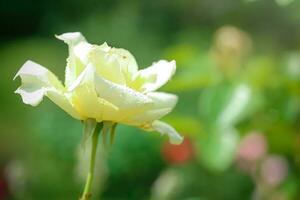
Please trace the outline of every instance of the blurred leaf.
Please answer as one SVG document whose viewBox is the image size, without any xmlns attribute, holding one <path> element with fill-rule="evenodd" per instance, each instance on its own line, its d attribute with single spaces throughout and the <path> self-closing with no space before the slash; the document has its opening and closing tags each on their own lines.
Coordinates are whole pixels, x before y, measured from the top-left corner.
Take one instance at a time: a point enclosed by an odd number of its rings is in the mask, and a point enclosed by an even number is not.
<svg viewBox="0 0 300 200">
<path fill-rule="evenodd" d="M 207 132 L 203 139 L 199 141 L 200 147 L 198 150 L 198 155 L 202 161 L 205 166 L 214 171 L 223 171 L 227 169 L 231 165 L 233 160 L 235 156 L 235 152 L 238 141 L 238 135 L 237 131 L 233 128 L 229 127 L 225 128 L 220 129 L 215 129 L 209 132 Z"/>
<path fill-rule="evenodd" d="M 202 118 L 210 125 L 219 126 L 223 127 L 224 126 L 233 126 L 244 118 L 249 110 L 248 108 L 251 98 L 251 89 L 247 85 L 243 84 L 234 85 L 228 84 L 223 84 L 212 88 L 206 89 L 200 97 L 199 102 L 199 111 Z"/>
<path fill-rule="evenodd" d="M 235 151 L 238 141 L 238 133 L 234 128 L 235 125 L 246 117 L 254 106 L 250 106 L 252 95 L 251 89 L 246 84 L 234 84 L 224 83 L 224 84 L 211 88 L 205 90 L 201 96 L 199 102 L 199 110 L 201 117 L 206 123 L 206 133 L 200 140 L 200 158 L 205 166 L 212 170 L 218 171 L 222 171 L 228 168 L 231 164 L 235 155 Z"/>
<path fill-rule="evenodd" d="M 237 85 L 239 86 L 235 87 L 229 100 L 228 101 L 227 105 L 224 107 L 217 120 L 217 124 L 221 126 L 235 125 L 240 119 L 241 121 L 241 117 L 245 111 L 250 101 L 251 96 L 251 92 L 250 88 L 246 85 Z"/>
<path fill-rule="evenodd" d="M 293 53 L 289 53 L 284 60 L 282 67 L 283 68 L 285 81 L 288 87 L 288 88 L 293 95 L 296 95 L 300 97 L 300 86 L 299 88 L 300 82 L 300 53 L 298 52 L 291 52 Z"/>
<path fill-rule="evenodd" d="M 282 6 L 286 6 L 292 3 L 294 0 L 274 0 L 276 1 L 278 5 Z"/>
<path fill-rule="evenodd" d="M 292 52 L 294 53 L 289 53 L 287 57 L 285 59 L 284 68 L 286 72 L 286 73 L 290 78 L 292 80 L 300 80 L 300 53 L 298 52 Z"/>
</svg>

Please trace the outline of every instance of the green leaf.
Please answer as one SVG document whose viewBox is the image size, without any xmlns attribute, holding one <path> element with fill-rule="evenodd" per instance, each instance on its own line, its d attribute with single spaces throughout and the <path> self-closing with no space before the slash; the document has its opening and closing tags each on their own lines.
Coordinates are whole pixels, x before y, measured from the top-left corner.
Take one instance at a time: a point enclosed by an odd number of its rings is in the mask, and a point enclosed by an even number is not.
<svg viewBox="0 0 300 200">
<path fill-rule="evenodd" d="M 226 128 L 213 130 L 207 133 L 205 138 L 200 141 L 200 147 L 198 151 L 198 154 L 204 166 L 214 171 L 223 171 L 227 169 L 231 164 L 235 156 L 235 153 L 238 142 L 238 133 L 234 128 L 228 127 Z"/>
<path fill-rule="evenodd" d="M 247 107 L 249 104 L 251 96 L 251 89 L 246 85 L 241 85 L 243 84 L 236 86 L 231 92 L 231 94 L 226 104 L 220 113 L 220 114 L 217 119 L 217 123 L 221 126 L 235 125 L 242 117 L 244 112 L 245 112 Z"/>
<path fill-rule="evenodd" d="M 205 90 L 200 97 L 199 102 L 199 111 L 201 116 L 204 121 L 206 121 L 209 126 L 218 126 L 225 127 L 232 126 L 236 125 L 239 121 L 245 117 L 247 110 L 248 112 L 248 107 L 251 100 L 252 94 L 250 87 L 244 84 L 233 85 L 229 84 L 223 84 L 216 87 Z"/>
</svg>

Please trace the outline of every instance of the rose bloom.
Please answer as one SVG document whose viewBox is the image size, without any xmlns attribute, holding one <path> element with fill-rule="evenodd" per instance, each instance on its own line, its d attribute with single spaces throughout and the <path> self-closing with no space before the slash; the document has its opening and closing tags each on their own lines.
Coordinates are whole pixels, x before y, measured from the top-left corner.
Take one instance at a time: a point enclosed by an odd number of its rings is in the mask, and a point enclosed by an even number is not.
<svg viewBox="0 0 300 200">
<path fill-rule="evenodd" d="M 65 73 L 65 84 L 63 85 L 54 74 L 47 69 L 40 65 L 31 61 L 27 61 L 17 73 L 15 77 L 21 76 L 22 84 L 15 92 L 20 94 L 24 103 L 34 106 L 38 105 L 42 100 L 45 95 L 57 105 L 73 117 L 79 120 L 86 121 L 91 119 L 98 123 L 103 122 L 109 124 L 115 124 L 119 123 L 138 127 L 150 131 L 154 130 L 169 136 L 171 143 L 178 144 L 182 142 L 183 138 L 170 125 L 158 120 L 173 110 L 177 102 L 177 95 L 160 92 L 154 92 L 170 79 L 175 72 L 176 68 L 175 60 L 170 62 L 163 60 L 158 61 L 147 68 L 139 70 L 135 59 L 131 53 L 125 49 L 109 47 L 106 43 L 99 45 L 89 44 L 80 32 L 66 33 L 56 37 L 68 44 L 69 52 Z"/>
</svg>

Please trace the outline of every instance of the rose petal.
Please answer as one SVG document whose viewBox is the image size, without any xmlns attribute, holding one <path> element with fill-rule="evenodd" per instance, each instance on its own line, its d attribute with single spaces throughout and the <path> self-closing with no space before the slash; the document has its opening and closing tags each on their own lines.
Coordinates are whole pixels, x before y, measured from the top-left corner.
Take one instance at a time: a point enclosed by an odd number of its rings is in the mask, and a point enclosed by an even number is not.
<svg viewBox="0 0 300 200">
<path fill-rule="evenodd" d="M 145 93 L 157 90 L 159 88 L 164 85 L 167 81 L 171 79 L 172 75 L 175 73 L 176 69 L 176 64 L 174 60 L 170 62 L 163 60 L 160 61 L 145 69 L 138 71 L 136 75 L 135 79 L 131 84 L 130 82 L 130 87 L 143 92 Z"/>
<path fill-rule="evenodd" d="M 72 84 L 74 80 L 76 80 L 79 75 L 83 70 L 88 62 L 88 55 L 92 47 L 92 45 L 87 42 L 83 35 L 79 32 L 75 32 L 71 33 L 65 33 L 61 35 L 55 36 L 59 39 L 65 42 L 69 47 L 69 56 L 67 59 L 67 64 L 65 72 L 65 83 L 66 87 L 67 87 Z"/>
<path fill-rule="evenodd" d="M 119 60 L 119 55 L 116 54 L 104 48 L 102 48 L 102 44 L 101 46 L 94 46 L 89 54 L 89 60 L 93 65 L 96 69 L 98 74 L 104 78 L 115 83 L 125 85 L 126 81 L 124 75 L 122 71 L 122 66 L 120 61 Z"/>
<path fill-rule="evenodd" d="M 159 119 L 172 111 L 176 104 L 178 99 L 176 95 L 160 92 L 152 92 L 147 94 L 147 96 L 154 102 L 149 107 L 141 112 L 131 116 L 125 120 L 125 123 L 133 125 L 137 125 L 139 126 L 145 124 L 151 123 L 155 120 Z"/>
<path fill-rule="evenodd" d="M 96 69 L 92 65 L 88 65 L 73 84 L 70 86 L 69 91 L 72 95 L 71 98 L 76 110 L 83 116 L 86 118 L 95 118 L 99 122 L 105 120 L 113 121 L 117 121 L 119 118 L 118 112 L 119 108 L 112 103 L 98 96 L 95 87 L 94 82 L 94 78 L 96 73 Z"/>
<path fill-rule="evenodd" d="M 112 52 L 118 56 L 118 60 L 121 66 L 122 72 L 124 75 L 127 83 L 133 80 L 134 73 L 135 74 L 136 74 L 138 70 L 138 66 L 134 57 L 130 52 L 124 49 L 120 48 L 112 48 L 111 51 Z"/>
<path fill-rule="evenodd" d="M 126 112 L 133 112 L 137 110 L 144 109 L 146 105 L 147 106 L 152 103 L 151 99 L 145 95 L 125 86 L 117 84 L 103 78 L 103 77 L 96 75 L 95 78 L 95 88 L 97 92 L 98 96 L 112 103 L 118 107 Z"/>
<path fill-rule="evenodd" d="M 161 121 L 157 120 L 152 123 L 152 129 L 164 135 L 165 134 L 169 136 L 170 143 L 175 144 L 181 144 L 183 140 L 183 137 L 177 133 L 177 131 L 172 127 L 166 123 L 165 123 Z"/>
<path fill-rule="evenodd" d="M 22 85 L 14 92 L 20 94 L 24 103 L 34 106 L 38 105 L 42 100 L 44 95 L 51 99 L 52 101 L 68 113 L 75 118 L 80 119 L 79 115 L 77 113 L 72 106 L 68 99 L 64 94 L 64 87 L 54 74 L 47 69 L 38 64 L 31 61 L 27 61 L 21 68 L 16 75 L 15 78 L 20 76 L 22 81 Z"/>
</svg>

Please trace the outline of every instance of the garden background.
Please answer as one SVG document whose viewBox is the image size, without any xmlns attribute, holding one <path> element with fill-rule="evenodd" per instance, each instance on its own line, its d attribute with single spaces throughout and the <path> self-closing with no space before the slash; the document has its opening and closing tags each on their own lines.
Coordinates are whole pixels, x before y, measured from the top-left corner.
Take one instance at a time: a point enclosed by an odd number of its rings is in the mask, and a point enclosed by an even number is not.
<svg viewBox="0 0 300 200">
<path fill-rule="evenodd" d="M 110 149 L 101 149 L 97 162 L 94 192 L 94 199 L 113 200 L 125 199 L 140 200 L 144 199 L 159 200 L 234 200 L 257 199 L 287 200 L 300 198 L 300 32 L 300 0 L 172 0 L 130 0 L 126 1 L 116 0 L 43 0 L 1 0 L 0 5 L 0 92 L 0 199 L 22 200 L 79 199 L 84 182 L 86 164 L 81 152 L 82 125 L 56 106 L 48 99 L 36 108 L 23 104 L 20 97 L 14 93 L 21 81 L 12 79 L 24 61 L 30 59 L 47 67 L 63 80 L 66 58 L 68 53 L 66 45 L 54 38 L 55 34 L 77 31 L 82 32 L 91 43 L 100 44 L 106 41 L 110 45 L 127 49 L 135 56 L 141 69 L 160 59 L 177 60 L 177 72 L 171 81 L 160 90 L 177 94 L 180 100 L 174 111 L 164 119 L 178 130 L 186 138 L 181 146 L 170 145 L 166 137 L 122 125 L 118 126 L 114 144 Z"/>
</svg>

